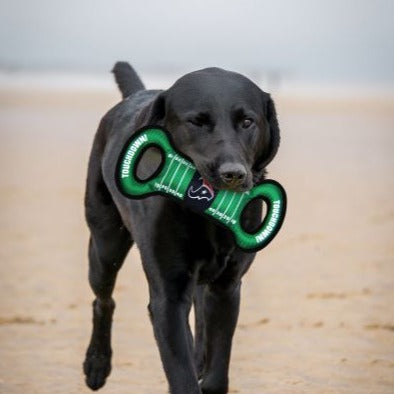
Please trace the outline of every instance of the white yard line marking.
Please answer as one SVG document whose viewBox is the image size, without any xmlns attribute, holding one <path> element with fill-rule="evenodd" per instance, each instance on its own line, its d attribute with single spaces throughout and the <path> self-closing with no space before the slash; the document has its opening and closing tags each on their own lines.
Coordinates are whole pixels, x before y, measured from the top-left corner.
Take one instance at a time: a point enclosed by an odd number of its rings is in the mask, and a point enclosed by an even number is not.
<svg viewBox="0 0 394 394">
<path fill-rule="evenodd" d="M 242 193 L 241 197 L 238 202 L 235 209 L 234 210 L 232 215 L 229 220 L 229 221 L 233 219 L 234 216 L 237 211 L 239 206 L 245 195 L 243 194 Z"/>
<path fill-rule="evenodd" d="M 180 161 L 172 177 L 171 178 L 170 182 L 168 186 L 169 189 L 171 189 L 171 185 L 178 171 L 181 166 L 182 163 Z"/>
<path fill-rule="evenodd" d="M 177 193 L 182 183 L 185 176 L 189 169 L 189 167 L 187 166 L 185 166 L 185 170 L 179 182 L 178 186 L 176 190 Z"/>
<path fill-rule="evenodd" d="M 163 185 L 163 183 L 168 174 L 171 167 L 174 161 L 174 156 L 173 156 L 168 167 L 166 172 L 160 183 L 160 189 Z"/>
<path fill-rule="evenodd" d="M 226 215 L 227 212 L 233 201 L 235 197 L 235 193 L 233 193 L 233 195 L 225 211 L 223 212 L 223 216 Z M 227 219 L 227 224 L 228 222 L 230 219 L 231 218 Z"/>
<path fill-rule="evenodd" d="M 220 214 L 219 210 L 221 206 L 227 195 L 227 191 L 225 191 L 219 204 L 216 209 L 216 210 L 218 214 L 219 217 L 220 215 Z"/>
</svg>

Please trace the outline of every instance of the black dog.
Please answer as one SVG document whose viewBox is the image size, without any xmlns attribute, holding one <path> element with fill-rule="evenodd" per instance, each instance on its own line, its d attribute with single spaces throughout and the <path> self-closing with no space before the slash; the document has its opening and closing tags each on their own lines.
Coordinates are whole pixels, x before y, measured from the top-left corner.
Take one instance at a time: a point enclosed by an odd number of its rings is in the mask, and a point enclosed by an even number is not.
<svg viewBox="0 0 394 394">
<path fill-rule="evenodd" d="M 142 82 L 128 63 L 117 63 L 113 71 L 124 99 L 103 117 L 94 140 L 89 165 L 85 203 L 87 220 L 91 233 L 89 248 L 89 280 L 96 297 L 93 303 L 93 330 L 84 365 L 87 385 L 95 391 L 103 386 L 111 368 L 111 323 L 115 304 L 111 297 L 117 274 L 133 242 L 137 243 L 149 285 L 150 299 L 148 307 L 163 366 L 169 383 L 170 392 L 174 394 L 228 393 L 228 372 L 232 341 L 239 311 L 241 280 L 254 259 L 255 253 L 246 253 L 237 248 L 230 232 L 207 219 L 192 212 L 180 203 L 162 196 L 155 196 L 140 200 L 128 200 L 117 190 L 114 173 L 118 157 L 126 141 L 135 130 L 147 125 L 160 125 L 169 130 L 177 149 L 191 158 L 204 179 L 216 189 L 247 190 L 256 182 L 264 178 L 266 166 L 276 154 L 279 143 L 279 131 L 274 104 L 270 97 L 244 76 L 216 68 L 210 68 L 184 75 L 167 91 L 145 90 Z M 253 200 L 242 218 L 244 227 L 251 231 L 261 223 L 262 201 Z M 141 161 L 142 173 L 148 176 L 157 168 L 157 162 L 153 153 Z M 188 317 L 193 301 L 196 315 L 195 336 L 193 340 L 188 321 Z"/>
</svg>

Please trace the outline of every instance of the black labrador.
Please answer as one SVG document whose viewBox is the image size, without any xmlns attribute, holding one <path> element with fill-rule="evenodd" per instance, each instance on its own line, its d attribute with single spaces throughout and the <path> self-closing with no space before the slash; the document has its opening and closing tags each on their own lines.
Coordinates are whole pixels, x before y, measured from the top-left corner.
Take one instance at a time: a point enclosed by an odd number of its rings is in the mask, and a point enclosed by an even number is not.
<svg viewBox="0 0 394 394">
<path fill-rule="evenodd" d="M 266 165 L 275 157 L 279 144 L 279 130 L 274 104 L 270 96 L 242 75 L 217 68 L 208 68 L 185 75 L 166 91 L 147 90 L 129 63 L 117 62 L 113 71 L 124 99 L 103 117 L 94 140 L 89 163 L 85 201 L 86 217 L 91 234 L 89 245 L 89 280 L 96 297 L 93 303 L 93 330 L 83 366 L 87 385 L 95 391 L 103 386 L 111 368 L 111 324 L 115 305 L 112 295 L 118 271 L 134 241 L 138 246 L 149 287 L 150 298 L 148 308 L 170 392 L 174 394 L 228 393 L 228 373 L 232 341 L 239 313 L 241 280 L 253 261 L 256 253 L 245 253 L 236 246 L 231 233 L 205 217 L 194 213 L 177 201 L 161 196 L 154 196 L 140 200 L 131 200 L 124 197 L 117 188 L 114 174 L 118 157 L 125 143 L 133 132 L 146 125 L 161 125 L 170 132 L 177 149 L 191 158 L 204 179 L 217 189 L 245 191 L 264 178 Z M 251 230 L 261 224 L 262 204 L 260 200 L 254 200 L 242 216 L 244 228 Z M 152 174 L 157 166 L 156 151 L 146 155 L 141 162 L 142 173 Z M 194 339 L 187 320 L 193 303 L 196 318 Z"/>
</svg>

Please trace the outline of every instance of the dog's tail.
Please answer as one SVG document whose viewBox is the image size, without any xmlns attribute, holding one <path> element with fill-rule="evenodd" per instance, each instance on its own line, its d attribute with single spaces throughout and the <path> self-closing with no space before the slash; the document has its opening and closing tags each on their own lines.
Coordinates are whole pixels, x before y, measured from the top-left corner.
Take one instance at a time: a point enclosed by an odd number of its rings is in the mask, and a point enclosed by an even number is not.
<svg viewBox="0 0 394 394">
<path fill-rule="evenodd" d="M 135 71 L 130 65 L 129 63 L 125 62 L 117 62 L 113 67 L 112 71 L 115 77 L 116 82 L 122 94 L 122 97 L 125 98 L 138 91 L 146 89 L 139 77 Z"/>
</svg>

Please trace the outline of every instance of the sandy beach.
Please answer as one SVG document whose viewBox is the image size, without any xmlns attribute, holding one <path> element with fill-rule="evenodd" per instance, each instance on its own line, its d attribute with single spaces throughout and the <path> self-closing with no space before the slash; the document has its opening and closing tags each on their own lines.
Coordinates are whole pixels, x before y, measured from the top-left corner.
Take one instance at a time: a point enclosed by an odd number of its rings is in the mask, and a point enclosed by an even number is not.
<svg viewBox="0 0 394 394">
<path fill-rule="evenodd" d="M 394 387 L 394 118 L 394 102 L 387 99 L 369 98 L 305 100 L 278 94 L 276 101 L 282 133 L 282 144 L 277 158 L 269 168 L 269 177 L 282 183 L 288 192 L 288 214 L 282 229 L 276 239 L 260 253 L 243 282 L 241 313 L 234 341 L 230 374 L 232 393 L 252 394 L 269 393 L 394 393 Z M 88 233 L 83 214 L 83 197 L 87 163 L 91 143 L 101 116 L 120 99 L 114 85 L 113 91 L 12 89 L 0 89 L 0 257 L 0 393 L 87 393 L 81 366 L 91 330 L 91 303 L 93 296 L 87 281 L 87 247 Z M 148 292 L 137 249 L 133 249 L 120 273 L 114 296 L 117 303 L 113 333 L 113 370 L 102 393 L 164 394 L 167 388 L 147 312 Z"/>
</svg>

